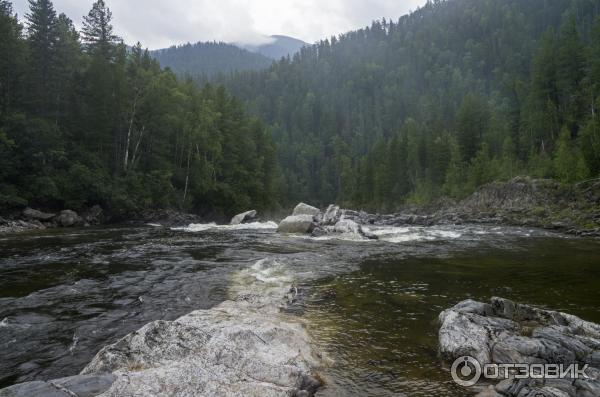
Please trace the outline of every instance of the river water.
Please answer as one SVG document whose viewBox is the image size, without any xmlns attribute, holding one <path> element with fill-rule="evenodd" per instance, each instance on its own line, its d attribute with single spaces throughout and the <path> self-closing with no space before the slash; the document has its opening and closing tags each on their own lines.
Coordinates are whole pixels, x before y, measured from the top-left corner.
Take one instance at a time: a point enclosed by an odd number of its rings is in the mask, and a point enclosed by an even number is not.
<svg viewBox="0 0 600 397">
<path fill-rule="evenodd" d="M 301 299 L 289 311 L 305 320 L 315 344 L 335 362 L 320 373 L 327 383 L 318 396 L 464 396 L 466 391 L 455 386 L 437 356 L 437 314 L 465 298 L 487 300 L 493 295 L 576 314 L 587 320 L 600 322 L 600 241 L 568 237 L 538 230 L 481 226 L 374 228 L 380 241 L 364 241 L 350 235 L 334 239 L 278 235 L 274 223 L 256 223 L 238 227 L 199 225 L 172 229 L 154 226 L 69 229 L 0 236 L 0 388 L 24 381 L 61 377 L 78 373 L 103 346 L 155 319 L 171 320 L 196 309 L 208 308 L 231 297 L 250 278 L 266 285 L 283 281 L 298 285 Z"/>
</svg>

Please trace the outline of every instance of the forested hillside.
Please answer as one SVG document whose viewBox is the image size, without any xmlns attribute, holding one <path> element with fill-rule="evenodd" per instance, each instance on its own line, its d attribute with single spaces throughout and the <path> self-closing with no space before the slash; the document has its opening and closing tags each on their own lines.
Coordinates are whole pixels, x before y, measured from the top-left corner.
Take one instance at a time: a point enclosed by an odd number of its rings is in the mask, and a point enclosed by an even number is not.
<svg viewBox="0 0 600 397">
<path fill-rule="evenodd" d="M 444 195 L 460 198 L 487 182 L 525 174 L 574 182 L 597 176 L 600 172 L 600 128 L 597 110 L 600 98 L 600 0 L 436 0 L 397 21 L 377 21 L 367 28 L 345 34 L 305 48 L 292 59 L 284 59 L 265 71 L 240 74 L 227 82 L 234 94 L 244 99 L 250 110 L 271 124 L 278 149 L 289 201 L 310 200 L 316 203 L 338 202 L 349 205 L 390 209 L 404 202 L 423 202 Z"/>
<path fill-rule="evenodd" d="M 195 44 L 187 44 L 154 51 L 150 52 L 152 56 L 157 59 L 162 67 L 168 67 L 179 76 L 192 78 L 197 81 L 205 81 L 218 74 L 228 74 L 235 71 L 258 70 L 267 68 L 272 64 L 273 60 L 259 53 L 251 52 L 233 45 L 220 42 L 200 42 Z"/>
<path fill-rule="evenodd" d="M 249 207 L 268 207 L 274 202 L 275 148 L 260 121 L 245 116 L 242 105 L 222 89 L 209 86 L 199 89 L 193 84 L 178 81 L 172 72 L 163 70 L 139 44 L 130 51 L 112 32 L 111 13 L 102 0 L 97 0 L 84 20 L 82 32 L 78 32 L 65 14 L 57 15 L 50 0 L 31 0 L 25 27 L 18 22 L 8 1 L 0 0 L 0 165 L 0 211 L 29 206 L 78 209 L 98 203 L 118 217 L 130 216 L 146 208 L 177 207 L 207 213 L 229 213 Z"/>
</svg>

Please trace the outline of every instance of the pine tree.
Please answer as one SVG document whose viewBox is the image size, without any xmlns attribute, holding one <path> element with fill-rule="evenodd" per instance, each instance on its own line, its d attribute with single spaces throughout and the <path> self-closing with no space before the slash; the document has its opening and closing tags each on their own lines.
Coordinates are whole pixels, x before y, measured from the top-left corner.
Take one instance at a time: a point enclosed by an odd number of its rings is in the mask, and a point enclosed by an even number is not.
<svg viewBox="0 0 600 397">
<path fill-rule="evenodd" d="M 112 17 L 112 13 L 103 0 L 96 0 L 87 16 L 84 16 L 82 33 L 84 42 L 89 52 L 98 54 L 106 59 L 110 59 L 111 53 L 112 45 L 119 40 L 118 36 L 113 34 L 113 28 L 111 24 Z"/>
<path fill-rule="evenodd" d="M 27 79 L 29 88 L 29 101 L 32 111 L 44 117 L 52 114 L 52 104 L 55 93 L 55 77 L 56 45 L 58 40 L 57 21 L 56 13 L 50 0 L 29 0 L 30 11 L 26 16 L 29 53 L 29 74 Z"/>
<path fill-rule="evenodd" d="M 5 114 L 20 101 L 21 92 L 19 89 L 22 84 L 25 50 L 22 39 L 22 27 L 15 16 L 14 17 L 11 3 L 5 0 L 0 0 L 0 42 L 0 115 Z"/>
<path fill-rule="evenodd" d="M 557 56 L 557 81 L 559 110 L 561 114 L 561 118 L 570 130 L 572 136 L 576 136 L 579 128 L 579 123 L 583 113 L 582 100 L 581 83 L 584 77 L 585 69 L 585 50 L 578 31 L 576 19 L 572 15 L 563 26 L 560 32 L 559 45 Z"/>
</svg>

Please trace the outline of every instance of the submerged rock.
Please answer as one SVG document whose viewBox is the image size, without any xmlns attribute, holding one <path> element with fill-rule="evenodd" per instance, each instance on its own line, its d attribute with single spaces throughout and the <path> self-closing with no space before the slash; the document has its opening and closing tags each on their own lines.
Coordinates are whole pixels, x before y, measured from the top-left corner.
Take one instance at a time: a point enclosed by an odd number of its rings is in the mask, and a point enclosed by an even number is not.
<svg viewBox="0 0 600 397">
<path fill-rule="evenodd" d="M 293 215 L 289 216 L 281 221 L 278 227 L 278 232 L 285 233 L 294 233 L 305 234 L 309 233 L 314 229 L 315 225 L 314 221 L 313 216 L 309 215 Z"/>
<path fill-rule="evenodd" d="M 321 211 L 317 208 L 304 203 L 299 203 L 294 209 L 292 215 L 292 216 L 307 215 L 314 216 L 318 215 Z"/>
<path fill-rule="evenodd" d="M 251 210 L 246 212 L 235 215 L 231 220 L 230 224 L 233 225 L 237 225 L 248 222 L 255 219 L 257 215 L 257 211 L 255 210 Z"/>
<path fill-rule="evenodd" d="M 464 301 L 440 314 L 439 349 L 442 357 L 450 362 L 464 356 L 476 357 L 480 364 L 527 363 L 570 364 L 590 365 L 590 372 L 599 373 L 598 369 L 593 367 L 600 352 L 600 325 L 585 321 L 575 316 L 560 312 L 545 310 L 526 305 L 518 304 L 506 299 L 494 297 L 489 304 L 470 300 Z M 551 379 L 514 379 L 504 379 L 493 387 L 480 393 L 481 397 L 490 395 L 509 396 L 562 396 L 577 397 L 600 396 L 600 378 L 555 380 Z"/>
</svg>

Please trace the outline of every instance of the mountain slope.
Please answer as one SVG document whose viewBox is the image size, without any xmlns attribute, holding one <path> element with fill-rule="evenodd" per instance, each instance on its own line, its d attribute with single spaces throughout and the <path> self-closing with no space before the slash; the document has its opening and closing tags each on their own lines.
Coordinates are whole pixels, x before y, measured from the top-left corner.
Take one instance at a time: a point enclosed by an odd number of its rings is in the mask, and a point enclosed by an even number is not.
<svg viewBox="0 0 600 397">
<path fill-rule="evenodd" d="M 289 201 L 312 200 L 316 205 L 336 201 L 360 206 L 391 207 L 407 201 L 418 202 L 445 195 L 461 198 L 483 183 L 522 174 L 573 181 L 598 175 L 600 170 L 600 128 L 596 118 L 600 83 L 600 21 L 592 28 L 600 6 L 599 0 L 555 0 L 543 3 L 526 0 L 450 0 L 429 2 L 421 9 L 396 21 L 376 21 L 369 27 L 302 49 L 298 58 L 279 61 L 268 70 L 241 74 L 225 82 L 236 95 L 245 100 L 249 109 L 269 123 L 277 143 Z"/>
<path fill-rule="evenodd" d="M 178 75 L 202 79 L 212 77 L 218 74 L 227 74 L 235 71 L 256 70 L 268 68 L 272 64 L 272 59 L 260 54 L 248 51 L 233 45 L 220 42 L 201 42 L 194 44 L 187 44 L 154 51 L 151 53 L 154 58 L 158 60 L 161 66 L 170 68 Z"/>
<path fill-rule="evenodd" d="M 286 56 L 291 56 L 300 51 L 300 49 L 308 44 L 301 40 L 292 37 L 280 35 L 274 35 L 270 37 L 273 41 L 269 43 L 260 45 L 241 45 L 241 47 L 249 51 L 261 54 L 272 59 L 279 59 Z"/>
</svg>

